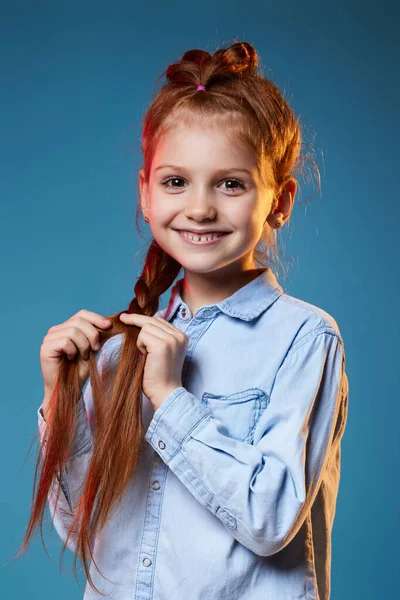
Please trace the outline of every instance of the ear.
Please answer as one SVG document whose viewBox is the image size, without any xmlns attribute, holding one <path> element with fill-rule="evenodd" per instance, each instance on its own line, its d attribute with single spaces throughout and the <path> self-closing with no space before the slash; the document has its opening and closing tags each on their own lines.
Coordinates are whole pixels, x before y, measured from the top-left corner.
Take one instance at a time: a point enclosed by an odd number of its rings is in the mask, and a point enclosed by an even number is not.
<svg viewBox="0 0 400 600">
<path fill-rule="evenodd" d="M 145 181 L 145 173 L 144 169 L 140 169 L 138 175 L 138 183 L 139 187 L 140 199 L 142 211 L 144 215 L 148 215 L 149 210 L 148 203 L 148 187 Z"/>
<path fill-rule="evenodd" d="M 291 212 L 293 208 L 297 187 L 297 183 L 295 179 L 290 179 L 285 185 L 277 201 L 276 206 L 272 213 L 268 216 L 268 220 L 269 224 L 273 226 L 273 222 L 275 221 L 277 217 L 281 218 L 283 225 L 290 216 Z"/>
</svg>

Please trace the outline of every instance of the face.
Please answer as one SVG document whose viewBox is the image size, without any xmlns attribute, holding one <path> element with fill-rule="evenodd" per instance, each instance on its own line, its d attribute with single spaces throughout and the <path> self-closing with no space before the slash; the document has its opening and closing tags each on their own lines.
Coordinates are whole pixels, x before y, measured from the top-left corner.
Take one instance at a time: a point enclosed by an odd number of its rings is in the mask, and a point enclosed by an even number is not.
<svg viewBox="0 0 400 600">
<path fill-rule="evenodd" d="M 142 211 L 148 217 L 152 235 L 160 246 L 181 264 L 185 272 L 219 274 L 237 269 L 241 271 L 254 269 L 253 250 L 260 238 L 266 218 L 270 213 L 273 201 L 273 190 L 264 187 L 258 174 L 255 154 L 252 149 L 241 144 L 232 144 L 221 129 L 200 127 L 196 125 L 180 125 L 170 131 L 159 140 L 152 163 L 148 187 L 144 183 L 144 172 L 139 172 Z M 190 229 L 199 232 L 215 232 L 223 235 L 214 242 L 191 242 L 181 233 Z M 273 217 L 282 216 L 276 213 Z"/>
</svg>

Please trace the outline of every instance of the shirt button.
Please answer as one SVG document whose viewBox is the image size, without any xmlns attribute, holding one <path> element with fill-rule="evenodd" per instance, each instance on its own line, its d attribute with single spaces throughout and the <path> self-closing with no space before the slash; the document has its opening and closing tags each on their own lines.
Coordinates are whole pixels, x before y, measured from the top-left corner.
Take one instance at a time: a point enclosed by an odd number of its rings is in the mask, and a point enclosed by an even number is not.
<svg viewBox="0 0 400 600">
<path fill-rule="evenodd" d="M 158 481 L 156 481 L 158 480 L 154 481 L 152 485 L 152 489 L 157 490 L 161 489 L 160 488 L 160 485 Z"/>
<path fill-rule="evenodd" d="M 202 314 L 206 317 L 210 316 L 212 314 L 212 310 L 211 309 L 207 309 L 203 311 L 205 312 Z"/>
<path fill-rule="evenodd" d="M 186 318 L 187 313 L 186 308 L 182 308 L 182 309 L 181 313 L 183 318 Z"/>
<path fill-rule="evenodd" d="M 163 440 L 159 440 L 158 444 L 159 448 L 164 449 L 165 449 L 166 445 L 164 441 Z"/>
<path fill-rule="evenodd" d="M 144 558 L 142 562 L 144 566 L 148 567 L 149 566 L 152 564 L 151 558 L 150 560 L 147 556 L 146 558 Z"/>
</svg>

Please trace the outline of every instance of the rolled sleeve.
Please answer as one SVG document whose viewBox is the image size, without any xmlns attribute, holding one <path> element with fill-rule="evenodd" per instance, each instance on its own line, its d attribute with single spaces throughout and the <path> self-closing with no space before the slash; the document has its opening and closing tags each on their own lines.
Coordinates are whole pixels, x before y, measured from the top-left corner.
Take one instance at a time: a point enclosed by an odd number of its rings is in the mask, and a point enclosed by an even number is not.
<svg viewBox="0 0 400 600">
<path fill-rule="evenodd" d="M 230 438 L 222 433 L 217 421 L 199 399 L 182 387 L 173 391 L 155 414 L 145 437 L 159 455 L 199 501 L 222 521 L 238 541 L 260 556 L 268 556 L 279 551 L 293 539 L 304 521 L 317 493 L 326 463 L 330 456 L 341 406 L 347 393 L 347 378 L 344 371 L 345 359 L 343 342 L 337 335 L 325 331 L 317 333 L 288 353 L 277 373 L 271 391 L 268 405 L 257 423 L 253 444 Z"/>
<path fill-rule="evenodd" d="M 168 464 L 180 449 L 185 439 L 198 424 L 204 419 L 212 416 L 208 408 L 201 404 L 196 396 L 190 393 L 183 387 L 179 387 L 172 391 L 167 397 L 161 405 L 155 412 L 146 433 L 145 438 L 162 457 L 165 463 Z"/>
</svg>

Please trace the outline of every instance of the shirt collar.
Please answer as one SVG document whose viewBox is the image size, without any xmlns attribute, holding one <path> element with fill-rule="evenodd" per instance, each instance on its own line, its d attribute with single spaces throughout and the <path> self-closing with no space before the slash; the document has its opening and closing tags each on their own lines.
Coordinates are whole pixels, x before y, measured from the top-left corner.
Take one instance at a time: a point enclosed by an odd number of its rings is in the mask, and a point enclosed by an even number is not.
<svg viewBox="0 0 400 600">
<path fill-rule="evenodd" d="M 207 305 L 207 309 L 214 309 L 213 312 L 219 310 L 228 315 L 234 317 L 249 321 L 257 317 L 278 299 L 283 293 L 283 289 L 278 282 L 276 277 L 269 267 L 264 267 L 256 278 L 240 288 L 229 297 L 217 303 L 211 305 Z M 181 286 L 184 278 L 182 277 L 173 285 L 169 302 L 165 312 L 164 318 L 169 321 L 172 321 L 178 309 L 184 306 L 188 309 L 180 294 Z M 206 309 L 204 305 L 201 310 Z"/>
</svg>

